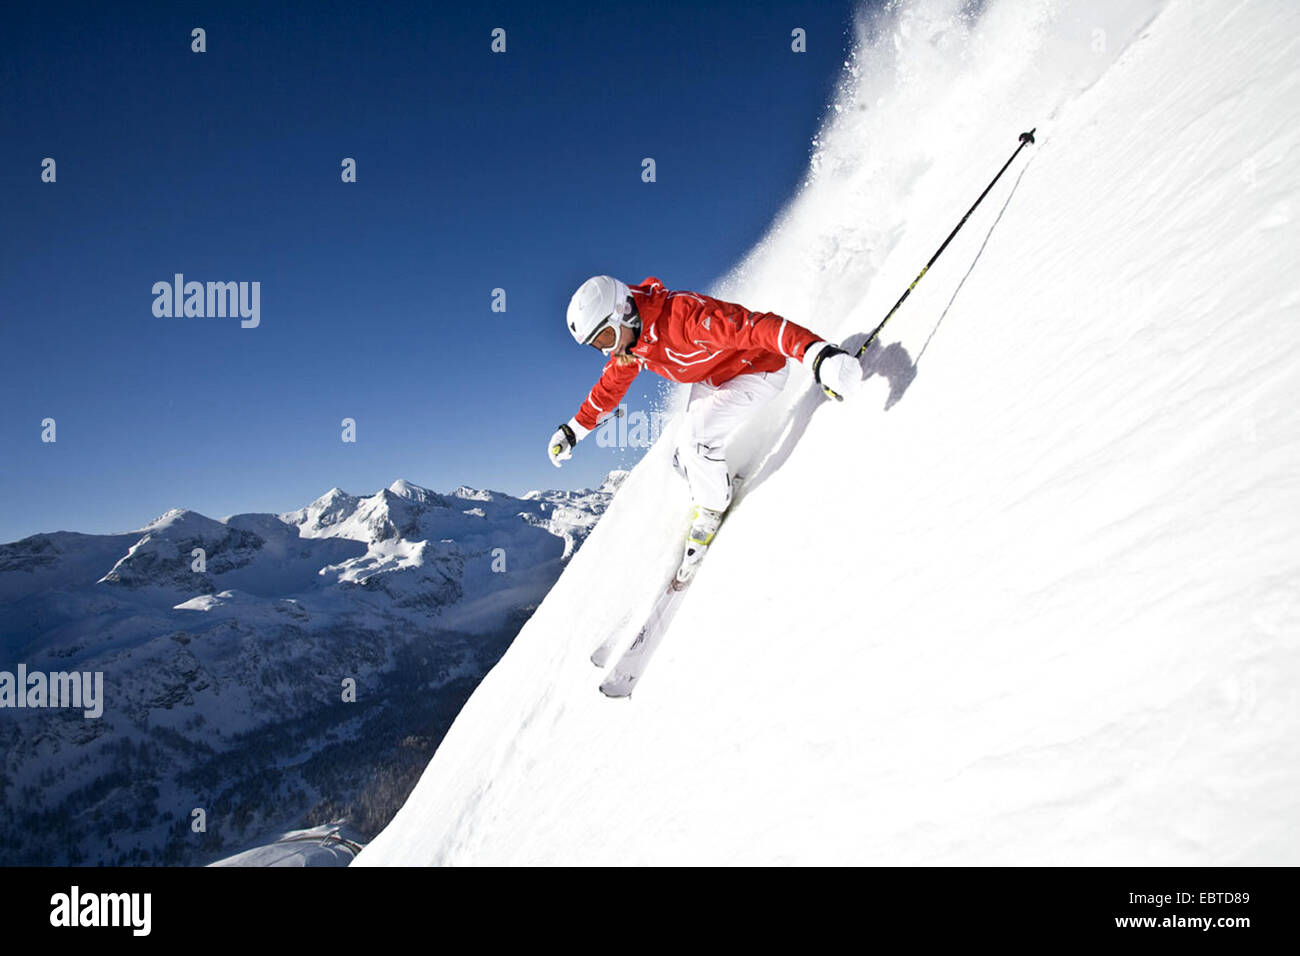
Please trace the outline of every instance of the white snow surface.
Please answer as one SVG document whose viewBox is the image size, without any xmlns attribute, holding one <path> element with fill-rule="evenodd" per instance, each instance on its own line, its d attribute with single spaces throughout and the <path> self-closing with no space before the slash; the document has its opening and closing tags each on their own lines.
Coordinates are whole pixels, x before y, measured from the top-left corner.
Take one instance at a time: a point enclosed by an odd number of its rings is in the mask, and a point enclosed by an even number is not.
<svg viewBox="0 0 1300 956">
<path fill-rule="evenodd" d="M 961 3 L 921 0 L 864 20 L 843 86 L 816 144 L 808 181 L 752 255 L 712 291 L 784 315 L 855 347 L 890 307 L 1031 125 L 1039 132 L 911 296 L 867 358 L 868 379 L 852 403 L 825 403 L 799 368 L 786 393 L 737 437 L 731 455 L 751 480 L 632 699 L 605 700 L 587 655 L 627 614 L 634 625 L 666 578 L 682 537 L 687 494 L 669 466 L 675 426 L 650 450 L 512 647 L 469 700 L 404 808 L 354 864 L 1022 864 L 1219 865 L 1300 863 L 1300 355 L 1297 205 L 1300 200 L 1300 6 L 1288 1 L 1079 3 L 988 0 L 979 16 L 959 14 Z"/>
</svg>

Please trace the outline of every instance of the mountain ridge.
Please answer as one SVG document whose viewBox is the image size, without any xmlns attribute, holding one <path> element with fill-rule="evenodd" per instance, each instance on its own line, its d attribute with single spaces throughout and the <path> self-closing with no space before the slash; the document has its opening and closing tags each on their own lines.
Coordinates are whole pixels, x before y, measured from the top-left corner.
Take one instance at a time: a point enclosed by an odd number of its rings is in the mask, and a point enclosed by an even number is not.
<svg viewBox="0 0 1300 956">
<path fill-rule="evenodd" d="M 469 691 L 502 652 L 596 524 L 622 481 L 615 471 L 596 489 L 542 491 L 527 499 L 462 486 L 448 496 L 400 479 L 370 495 L 350 495 L 335 487 L 300 509 L 279 513 L 238 513 L 219 520 L 185 508 L 170 508 L 135 531 L 104 536 L 52 531 L 0 546 L 0 669 L 103 671 L 106 690 L 104 717 L 90 722 L 66 711 L 0 709 L 0 862 L 202 862 L 264 833 L 359 815 L 360 833 L 372 832 L 390 814 L 415 765 L 406 736 L 431 749 Z M 194 835 L 183 823 L 190 808 L 227 806 L 211 816 L 207 834 Z M 359 687 L 355 705 L 341 701 L 345 678 Z M 369 765 L 385 769 L 369 784 L 361 770 Z"/>
</svg>

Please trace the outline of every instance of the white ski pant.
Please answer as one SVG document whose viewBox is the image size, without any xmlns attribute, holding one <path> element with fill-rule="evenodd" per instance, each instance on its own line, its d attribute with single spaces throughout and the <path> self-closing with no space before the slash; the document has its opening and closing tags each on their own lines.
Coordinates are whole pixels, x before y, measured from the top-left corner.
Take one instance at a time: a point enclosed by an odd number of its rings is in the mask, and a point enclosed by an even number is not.
<svg viewBox="0 0 1300 956">
<path fill-rule="evenodd" d="M 688 483 L 694 504 L 721 511 L 729 505 L 732 491 L 725 450 L 726 438 L 754 412 L 781 391 L 789 376 L 789 362 L 781 368 L 771 372 L 742 374 L 715 386 L 701 382 L 692 384 L 676 449 L 676 464 Z"/>
</svg>

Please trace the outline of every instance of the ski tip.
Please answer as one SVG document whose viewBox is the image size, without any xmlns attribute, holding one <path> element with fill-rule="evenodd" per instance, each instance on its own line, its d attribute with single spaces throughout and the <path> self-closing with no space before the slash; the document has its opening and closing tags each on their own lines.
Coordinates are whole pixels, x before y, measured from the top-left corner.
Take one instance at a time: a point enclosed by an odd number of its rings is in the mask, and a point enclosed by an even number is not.
<svg viewBox="0 0 1300 956">
<path fill-rule="evenodd" d="M 635 679 L 629 681 L 626 674 L 615 673 L 610 675 L 600 684 L 599 688 L 602 694 L 612 699 L 618 699 L 629 698 L 635 685 Z"/>
</svg>

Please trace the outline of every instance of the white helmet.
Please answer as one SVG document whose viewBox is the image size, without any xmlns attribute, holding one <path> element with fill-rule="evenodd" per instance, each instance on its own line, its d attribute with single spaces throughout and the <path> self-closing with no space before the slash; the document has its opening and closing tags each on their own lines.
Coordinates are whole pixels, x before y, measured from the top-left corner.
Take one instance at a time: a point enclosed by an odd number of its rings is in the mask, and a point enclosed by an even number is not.
<svg viewBox="0 0 1300 956">
<path fill-rule="evenodd" d="M 575 340 L 581 345 L 588 345 L 607 327 L 636 326 L 640 324 L 628 285 L 608 275 L 599 275 L 586 280 L 572 296 L 567 311 L 567 325 Z"/>
</svg>

